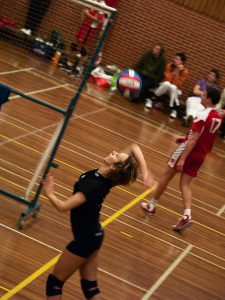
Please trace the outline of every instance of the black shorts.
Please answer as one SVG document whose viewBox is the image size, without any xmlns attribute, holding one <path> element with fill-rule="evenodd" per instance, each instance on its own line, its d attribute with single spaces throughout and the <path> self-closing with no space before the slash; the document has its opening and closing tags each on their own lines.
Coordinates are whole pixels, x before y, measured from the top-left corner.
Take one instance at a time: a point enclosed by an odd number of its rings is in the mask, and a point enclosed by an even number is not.
<svg viewBox="0 0 225 300">
<path fill-rule="evenodd" d="M 84 258 L 88 258 L 90 255 L 101 247 L 104 237 L 104 232 L 102 228 L 100 231 L 96 233 L 92 236 L 83 238 L 79 238 L 70 242 L 67 246 L 66 249 L 72 253 L 76 255 Z"/>
</svg>

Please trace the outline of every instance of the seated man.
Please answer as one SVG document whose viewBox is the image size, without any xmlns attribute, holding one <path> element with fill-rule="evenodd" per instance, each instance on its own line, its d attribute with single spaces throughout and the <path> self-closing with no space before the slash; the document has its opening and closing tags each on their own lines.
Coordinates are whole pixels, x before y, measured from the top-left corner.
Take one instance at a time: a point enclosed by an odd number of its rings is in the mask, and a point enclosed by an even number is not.
<svg viewBox="0 0 225 300">
<path fill-rule="evenodd" d="M 220 77 L 219 71 L 216 69 L 212 68 L 208 74 L 207 79 L 204 79 L 198 80 L 193 89 L 193 96 L 187 98 L 186 105 L 186 116 L 184 116 L 184 126 L 190 127 L 189 126 L 192 121 L 194 117 L 195 118 L 198 112 L 204 109 L 203 105 L 201 103 L 201 97 L 204 93 L 207 87 L 211 87 L 219 90 L 218 81 Z"/>
<path fill-rule="evenodd" d="M 156 44 L 151 51 L 146 52 L 135 67 L 135 71 L 137 71 L 141 77 L 142 81 L 142 89 L 138 98 L 135 98 L 131 100 L 134 102 L 139 102 L 137 101 L 144 102 L 149 96 L 149 89 L 157 87 L 159 83 L 162 79 L 164 74 L 166 63 L 166 61 L 164 55 L 164 49 L 163 45 L 159 44 Z"/>
<path fill-rule="evenodd" d="M 179 101 L 178 96 L 182 93 L 180 89 L 183 85 L 187 77 L 189 72 L 187 68 L 185 65 L 186 57 L 185 53 L 181 52 L 180 52 L 175 55 L 175 57 L 173 63 L 167 63 L 166 68 L 164 76 L 164 81 L 160 83 L 159 87 L 154 91 L 154 94 L 159 97 L 167 93 L 169 94 L 170 98 L 169 106 L 173 109 L 171 113 L 170 117 L 175 118 L 177 117 L 177 111 L 176 109 L 178 105 L 179 107 Z M 147 99 L 146 103 L 146 107 L 148 108 L 152 108 L 152 99 Z"/>
</svg>

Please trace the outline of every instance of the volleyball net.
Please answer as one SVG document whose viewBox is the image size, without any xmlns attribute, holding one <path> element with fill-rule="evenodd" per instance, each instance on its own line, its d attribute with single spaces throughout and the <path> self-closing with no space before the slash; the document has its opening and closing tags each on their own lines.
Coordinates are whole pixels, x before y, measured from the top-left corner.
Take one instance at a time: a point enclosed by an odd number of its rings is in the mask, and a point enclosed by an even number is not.
<svg viewBox="0 0 225 300">
<path fill-rule="evenodd" d="M 3 105 L 2 116 L 1 152 L 2 154 L 0 166 L 2 171 L 1 176 L 2 185 L 0 193 L 21 203 L 28 206 L 27 210 L 21 214 L 20 227 L 23 217 L 39 208 L 40 204 L 38 199 L 42 188 L 42 180 L 52 167 L 58 166 L 54 159 L 64 133 L 79 98 L 88 80 L 90 73 L 98 64 L 101 59 L 101 50 L 116 10 L 106 5 L 101 1 L 97 2 L 92 0 L 50 1 L 44 1 L 30 1 L 29 8 L 25 4 L 17 9 L 15 14 L 15 7 L 10 7 L 9 2 L 4 2 L 1 8 L 4 18 L 0 32 L 0 38 L 3 43 L 1 59 L 2 64 L 6 64 L 5 71 L 0 73 L 2 86 L 10 90 L 9 102 Z"/>
</svg>

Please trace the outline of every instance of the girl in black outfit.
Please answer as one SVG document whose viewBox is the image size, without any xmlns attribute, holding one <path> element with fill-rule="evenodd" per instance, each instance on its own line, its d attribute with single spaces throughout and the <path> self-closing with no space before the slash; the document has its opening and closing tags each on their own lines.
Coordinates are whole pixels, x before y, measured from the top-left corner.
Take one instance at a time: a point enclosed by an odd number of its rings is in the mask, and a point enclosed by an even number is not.
<svg viewBox="0 0 225 300">
<path fill-rule="evenodd" d="M 144 182 L 147 187 L 152 186 L 152 176 L 148 169 L 142 152 L 136 144 L 132 144 L 121 153 L 113 151 L 105 158 L 99 169 L 89 171 L 81 175 L 78 181 L 75 183 L 73 195 L 65 201 L 61 201 L 54 193 L 54 179 L 52 175 L 47 175 L 44 185 L 45 192 L 48 198 L 56 209 L 61 212 L 65 212 L 70 210 L 72 231 L 74 236 L 74 240 L 70 242 L 64 250 L 52 272 L 47 279 L 46 290 L 47 299 L 56 300 L 62 299 L 62 289 L 65 282 L 73 273 L 79 269 L 81 280 L 81 287 L 86 299 L 96 300 L 100 300 L 100 291 L 97 284 L 97 263 L 98 253 L 103 241 L 104 233 L 99 220 L 100 210 L 105 197 L 110 191 L 111 187 L 118 185 L 128 185 L 136 180 L 139 167 L 143 176 Z"/>
</svg>

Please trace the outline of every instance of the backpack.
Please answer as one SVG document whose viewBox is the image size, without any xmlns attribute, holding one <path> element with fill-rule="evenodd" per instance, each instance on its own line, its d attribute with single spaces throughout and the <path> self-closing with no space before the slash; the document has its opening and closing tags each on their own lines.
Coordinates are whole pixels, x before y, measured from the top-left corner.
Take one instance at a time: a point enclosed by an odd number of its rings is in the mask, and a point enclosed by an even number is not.
<svg viewBox="0 0 225 300">
<path fill-rule="evenodd" d="M 63 49 L 65 45 L 64 40 L 59 30 L 54 29 L 53 31 L 52 29 L 51 35 L 49 40 L 50 44 L 51 42 L 55 48 L 59 49 Z"/>
</svg>

